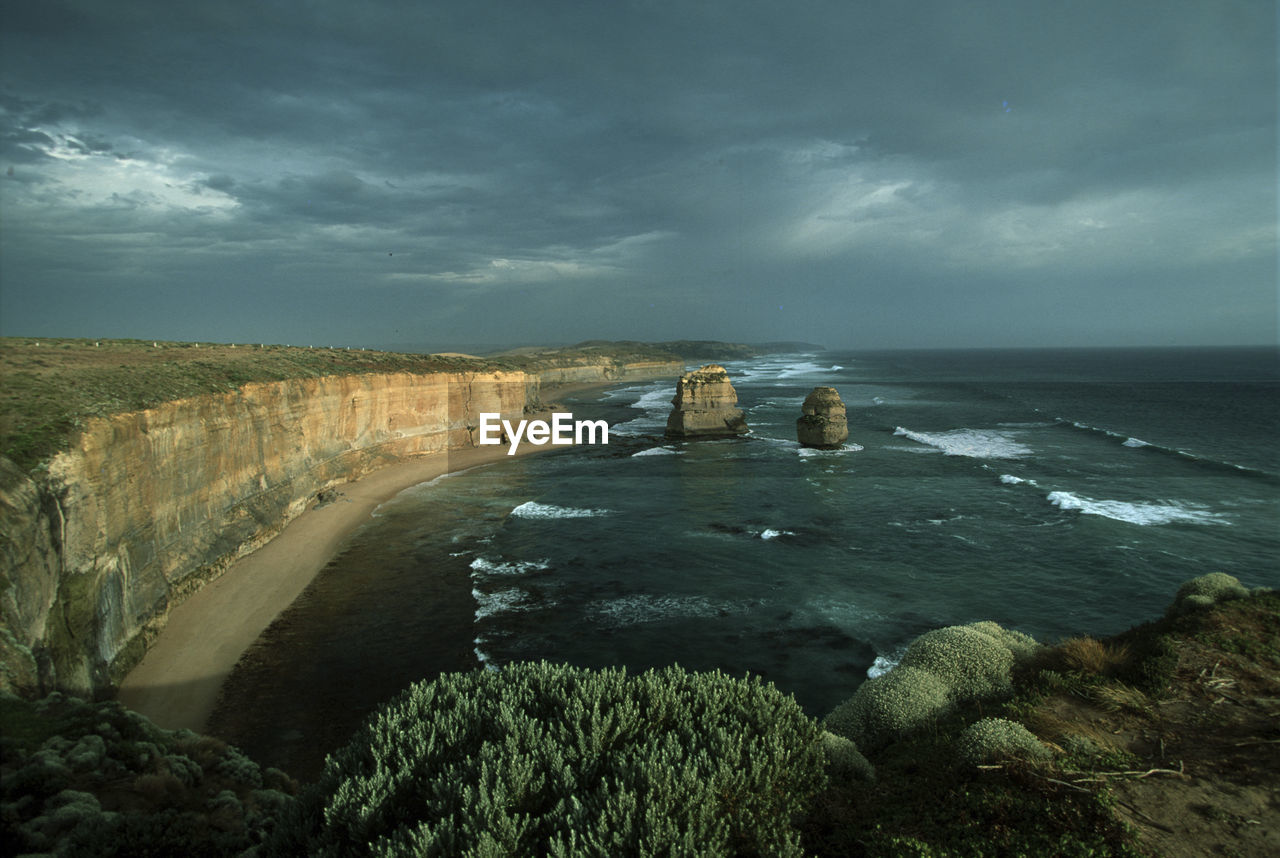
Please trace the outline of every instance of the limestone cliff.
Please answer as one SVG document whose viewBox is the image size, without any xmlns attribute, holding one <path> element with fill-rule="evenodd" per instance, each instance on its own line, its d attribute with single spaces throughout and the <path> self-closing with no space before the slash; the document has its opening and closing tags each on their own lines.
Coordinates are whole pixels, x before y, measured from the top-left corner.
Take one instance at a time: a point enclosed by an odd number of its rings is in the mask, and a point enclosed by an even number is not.
<svg viewBox="0 0 1280 858">
<path fill-rule="evenodd" d="M 848 437 L 847 412 L 837 390 L 832 387 L 820 386 L 813 389 L 802 404 L 802 415 L 797 420 L 797 439 L 802 446 L 823 449 L 839 448 Z"/>
<path fill-rule="evenodd" d="M 591 383 L 647 379 L 678 375 L 683 371 L 683 364 L 679 361 L 648 360 L 644 361 L 618 362 L 610 360 L 593 359 L 560 366 L 537 367 L 536 372 L 542 385 Z"/>
<path fill-rule="evenodd" d="M 0 689 L 31 695 L 58 689 L 84 695 L 105 693 L 142 655 L 174 605 L 240 557 L 261 545 L 304 509 L 317 492 L 404 458 L 474 445 L 481 411 L 516 419 L 539 400 L 542 369 L 476 371 L 345 375 L 248 383 L 231 392 L 189 397 L 142 410 L 86 419 L 68 448 L 29 473 L 0 456 Z M 551 371 L 546 382 L 598 382 L 676 374 L 678 364 L 597 360 Z"/>
<path fill-rule="evenodd" d="M 748 430 L 742 411 L 736 407 L 737 396 L 724 367 L 717 364 L 709 364 L 699 369 L 682 375 L 677 384 L 676 394 L 672 401 L 673 409 L 668 419 L 666 435 L 672 438 L 712 438 L 745 434 Z"/>
</svg>

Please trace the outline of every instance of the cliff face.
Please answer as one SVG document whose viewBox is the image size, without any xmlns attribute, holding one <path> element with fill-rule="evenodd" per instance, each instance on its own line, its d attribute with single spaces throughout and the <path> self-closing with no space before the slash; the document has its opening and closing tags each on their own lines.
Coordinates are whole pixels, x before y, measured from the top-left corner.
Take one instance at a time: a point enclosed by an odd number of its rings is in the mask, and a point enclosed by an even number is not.
<svg viewBox="0 0 1280 858">
<path fill-rule="evenodd" d="M 522 371 L 423 375 L 400 374 L 333 377 L 246 385 L 235 392 L 166 403 L 156 408 L 89 421 L 70 451 L 59 454 L 35 480 L 5 463 L 0 484 L 0 509 L 4 526 L 0 650 L 6 669 L 4 684 L 20 691 L 55 688 L 86 694 L 106 687 L 140 657 L 172 604 L 270 537 L 305 507 L 317 491 L 405 457 L 470 445 L 481 410 L 519 419 L 526 404 L 529 378 Z"/>
<path fill-rule="evenodd" d="M 658 360 L 623 362 L 593 360 L 558 366 L 539 367 L 536 371 L 542 385 L 588 383 L 648 379 L 679 375 L 683 370 L 683 364 L 678 361 L 662 361 Z"/>
<path fill-rule="evenodd" d="M 140 659 L 174 606 L 237 559 L 266 542 L 306 507 L 317 492 L 408 457 L 475 445 L 480 412 L 496 412 L 513 421 L 538 404 L 541 383 L 596 382 L 679 374 L 678 363 L 598 361 L 528 371 L 366 374 L 252 383 L 230 392 L 168 402 L 154 408 L 88 420 L 67 450 L 30 475 L 0 456 L 0 688 L 29 696 L 58 689 L 84 695 L 105 692 Z"/>
</svg>

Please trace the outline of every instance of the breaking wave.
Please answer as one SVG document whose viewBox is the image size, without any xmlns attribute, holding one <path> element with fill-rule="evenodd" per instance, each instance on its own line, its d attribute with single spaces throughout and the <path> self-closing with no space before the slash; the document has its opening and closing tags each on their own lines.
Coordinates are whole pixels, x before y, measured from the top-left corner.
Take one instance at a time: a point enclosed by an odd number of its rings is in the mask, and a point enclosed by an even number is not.
<svg viewBox="0 0 1280 858">
<path fill-rule="evenodd" d="M 529 501 L 514 508 L 510 514 L 516 517 L 531 519 L 566 519 L 595 517 L 609 514 L 611 510 L 601 509 L 584 509 L 558 506 Z"/>
<path fill-rule="evenodd" d="M 1014 440 L 1011 433 L 992 430 L 978 430 L 965 428 L 939 433 L 917 432 L 898 426 L 893 435 L 907 438 L 935 449 L 947 455 L 986 459 L 995 458 L 1018 458 L 1032 454 L 1031 448 Z"/>
<path fill-rule="evenodd" d="M 1139 525 L 1148 526 L 1175 523 L 1210 524 L 1230 524 L 1225 516 L 1171 501 L 1159 502 L 1130 502 L 1115 500 L 1097 500 L 1065 491 L 1052 491 L 1047 496 L 1047 501 L 1065 511 L 1077 511 L 1084 515 L 1094 515 Z"/>
<path fill-rule="evenodd" d="M 539 571 L 548 569 L 550 565 L 549 561 L 542 560 L 536 561 L 515 561 L 507 563 L 495 562 L 483 557 L 477 557 L 471 562 L 470 567 L 475 574 L 512 576 L 513 575 L 522 575 L 532 571 Z"/>
</svg>

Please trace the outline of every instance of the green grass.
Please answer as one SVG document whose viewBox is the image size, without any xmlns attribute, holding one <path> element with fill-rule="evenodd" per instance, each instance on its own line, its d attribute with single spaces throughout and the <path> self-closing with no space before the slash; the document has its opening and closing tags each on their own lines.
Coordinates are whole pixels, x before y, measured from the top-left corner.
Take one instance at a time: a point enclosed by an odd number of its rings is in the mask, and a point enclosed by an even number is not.
<svg viewBox="0 0 1280 858">
<path fill-rule="evenodd" d="M 28 471 L 67 447 L 70 437 L 91 418 L 154 407 L 162 402 L 232 391 L 247 383 L 341 375 L 396 372 L 428 373 L 446 371 L 515 368 L 511 362 L 340 349 L 157 342 L 0 338 L 0 453 Z"/>
<path fill-rule="evenodd" d="M 668 350 L 640 343 L 610 344 L 593 343 L 567 348 L 488 357 L 412 354 L 362 350 L 251 344 L 186 343 L 165 341 L 0 338 L 0 453 L 25 471 L 32 471 L 69 445 L 70 439 L 89 419 L 154 407 L 160 403 L 202 395 L 228 393 L 248 383 L 331 376 L 402 372 L 419 373 L 540 369 L 610 360 L 620 362 L 679 359 Z"/>
</svg>

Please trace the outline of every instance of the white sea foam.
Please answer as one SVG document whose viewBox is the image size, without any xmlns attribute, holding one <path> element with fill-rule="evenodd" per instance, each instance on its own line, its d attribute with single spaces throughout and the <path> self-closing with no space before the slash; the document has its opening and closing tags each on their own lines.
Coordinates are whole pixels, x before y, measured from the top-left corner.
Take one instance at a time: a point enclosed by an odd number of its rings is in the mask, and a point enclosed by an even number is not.
<svg viewBox="0 0 1280 858">
<path fill-rule="evenodd" d="M 647 390 L 638 398 L 634 402 L 630 403 L 630 407 L 648 411 L 665 410 L 671 406 L 672 393 L 668 386 L 662 388 Z"/>
<path fill-rule="evenodd" d="M 1077 511 L 1085 515 L 1095 515 L 1144 526 L 1160 525 L 1178 522 L 1200 524 L 1229 524 L 1225 516 L 1213 513 L 1173 501 L 1155 502 L 1129 502 L 1114 500 L 1096 500 L 1065 491 L 1052 491 L 1047 496 L 1047 500 L 1064 511 Z"/>
<path fill-rule="evenodd" d="M 873 679 L 887 673 L 897 666 L 899 660 L 877 655 L 874 660 L 873 664 L 867 669 L 867 677 Z"/>
<path fill-rule="evenodd" d="M 762 540 L 772 540 L 782 536 L 795 536 L 794 532 L 786 530 L 780 530 L 771 528 L 767 528 L 759 534 Z"/>
<path fill-rule="evenodd" d="M 1149 446 L 1149 443 L 1136 438 L 1130 437 L 1122 443 L 1122 446 L 1133 448 L 1139 448 Z"/>
<path fill-rule="evenodd" d="M 1025 484 L 1033 486 L 1037 485 L 1036 481 L 1026 478 L 1024 478 L 1009 474 L 1004 474 L 1000 476 L 1000 482 L 1007 485 L 1012 485 Z"/>
<path fill-rule="evenodd" d="M 565 519 L 594 517 L 608 514 L 612 511 L 605 509 L 586 509 L 565 507 L 529 501 L 514 508 L 511 513 L 512 516 L 531 519 Z"/>
<path fill-rule="evenodd" d="M 825 367 L 811 361 L 804 361 L 802 362 L 795 362 L 785 366 L 777 374 L 777 378 L 787 378 L 828 371 Z"/>
<path fill-rule="evenodd" d="M 547 570 L 551 564 L 545 560 L 533 561 L 495 562 L 483 557 L 476 557 L 470 565 L 473 573 L 488 575 L 522 575 L 532 571 Z"/>
<path fill-rule="evenodd" d="M 475 617 L 477 621 L 499 613 L 527 610 L 530 606 L 527 592 L 514 588 L 488 593 L 473 588 L 472 594 L 477 603 Z"/>
<path fill-rule="evenodd" d="M 683 451 L 678 451 L 666 446 L 658 447 L 642 450 L 632 454 L 632 458 L 649 456 L 670 455 L 683 455 Z"/>
<path fill-rule="evenodd" d="M 845 443 L 838 448 L 829 450 L 801 447 L 797 448 L 797 454 L 803 458 L 838 455 L 851 452 L 858 452 L 864 450 L 864 446 L 854 443 Z"/>
<path fill-rule="evenodd" d="M 629 387 L 613 392 L 613 398 L 634 399 L 629 404 L 630 408 L 641 410 L 645 413 L 630 420 L 614 423 L 610 427 L 610 432 L 619 435 L 637 435 L 646 434 L 661 430 L 665 427 L 668 414 L 671 406 L 672 390 L 668 383 L 664 382 L 660 385 L 652 385 Z"/>
<path fill-rule="evenodd" d="M 832 365 L 830 368 L 831 371 L 838 371 L 843 369 L 845 367 L 838 365 Z"/>
<path fill-rule="evenodd" d="M 679 619 L 715 616 L 727 612 L 738 610 L 737 606 L 727 602 L 716 602 L 701 596 L 658 596 L 639 594 L 614 599 L 595 602 L 587 607 L 604 624 L 617 627 L 634 625 L 671 619 Z"/>
<path fill-rule="evenodd" d="M 1019 458 L 1033 453 L 1030 448 L 1014 440 L 1012 433 L 990 430 L 960 429 L 938 433 L 917 432 L 898 426 L 893 435 L 904 437 L 936 449 L 947 455 L 977 458 Z"/>
</svg>

